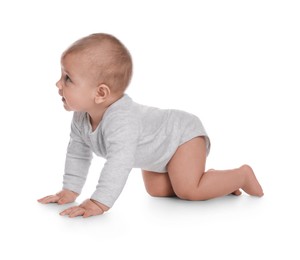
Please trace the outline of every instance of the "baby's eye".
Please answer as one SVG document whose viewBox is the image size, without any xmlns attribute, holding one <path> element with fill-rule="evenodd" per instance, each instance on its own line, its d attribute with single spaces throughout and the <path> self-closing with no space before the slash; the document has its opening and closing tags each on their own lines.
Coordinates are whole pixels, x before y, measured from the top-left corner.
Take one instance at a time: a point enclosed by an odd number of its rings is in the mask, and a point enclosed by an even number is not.
<svg viewBox="0 0 300 260">
<path fill-rule="evenodd" d="M 66 74 L 64 79 L 66 82 L 71 81 L 70 77 L 67 75 Z"/>
<path fill-rule="evenodd" d="M 65 74 L 63 78 L 64 80 L 64 82 L 72 82 L 71 77 L 70 79 L 69 75 Z"/>
</svg>

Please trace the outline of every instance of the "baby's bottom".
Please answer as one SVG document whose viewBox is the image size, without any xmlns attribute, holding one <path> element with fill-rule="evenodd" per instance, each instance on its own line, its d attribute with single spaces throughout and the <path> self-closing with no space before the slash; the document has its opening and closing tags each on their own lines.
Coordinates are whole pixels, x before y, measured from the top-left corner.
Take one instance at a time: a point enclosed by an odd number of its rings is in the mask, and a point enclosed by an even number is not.
<svg viewBox="0 0 300 260">
<path fill-rule="evenodd" d="M 172 196 L 177 196 L 182 199 L 191 200 L 205 200 L 233 193 L 239 195 L 238 191 L 240 188 L 250 195 L 259 196 L 263 196 L 263 191 L 252 170 L 249 166 L 245 165 L 239 168 L 230 170 L 210 170 L 205 173 L 206 153 L 206 143 L 204 137 L 197 137 L 183 144 L 178 148 L 168 165 L 168 173 L 154 173 L 156 172 L 143 171 L 143 177 L 146 189 L 150 195 L 159 197 Z"/>
</svg>

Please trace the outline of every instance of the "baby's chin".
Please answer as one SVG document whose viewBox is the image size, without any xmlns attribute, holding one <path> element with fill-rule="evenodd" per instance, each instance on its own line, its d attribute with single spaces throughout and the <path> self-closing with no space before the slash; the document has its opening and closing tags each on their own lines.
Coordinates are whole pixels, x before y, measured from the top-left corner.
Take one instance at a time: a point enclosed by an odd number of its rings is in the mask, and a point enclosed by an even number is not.
<svg viewBox="0 0 300 260">
<path fill-rule="evenodd" d="M 64 105 L 64 109 L 67 111 L 71 111 L 73 110 L 68 107 L 69 106 Z"/>
<path fill-rule="evenodd" d="M 63 97 L 62 99 L 63 105 L 65 110 L 68 111 L 72 111 L 72 110 L 68 105 L 66 102 L 66 101 Z"/>
<path fill-rule="evenodd" d="M 65 102 L 64 105 L 64 109 L 67 111 L 75 111 L 69 107 Z"/>
</svg>

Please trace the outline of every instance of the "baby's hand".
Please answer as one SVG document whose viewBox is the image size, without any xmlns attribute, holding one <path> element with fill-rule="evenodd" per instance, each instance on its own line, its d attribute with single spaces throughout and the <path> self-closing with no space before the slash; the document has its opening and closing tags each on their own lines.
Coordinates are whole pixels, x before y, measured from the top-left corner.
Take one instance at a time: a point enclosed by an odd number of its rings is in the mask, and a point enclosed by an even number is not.
<svg viewBox="0 0 300 260">
<path fill-rule="evenodd" d="M 78 206 L 71 207 L 61 212 L 60 215 L 64 216 L 65 215 L 70 215 L 68 216 L 72 218 L 72 217 L 83 216 L 84 218 L 92 216 L 100 215 L 102 214 L 109 209 L 108 207 L 100 203 L 90 199 L 88 199 Z"/>
<path fill-rule="evenodd" d="M 57 203 L 61 205 L 64 204 L 70 203 L 75 201 L 79 194 L 76 193 L 72 191 L 66 189 L 59 192 L 54 195 L 50 195 L 40 199 L 37 201 L 43 204 L 53 203 Z"/>
</svg>

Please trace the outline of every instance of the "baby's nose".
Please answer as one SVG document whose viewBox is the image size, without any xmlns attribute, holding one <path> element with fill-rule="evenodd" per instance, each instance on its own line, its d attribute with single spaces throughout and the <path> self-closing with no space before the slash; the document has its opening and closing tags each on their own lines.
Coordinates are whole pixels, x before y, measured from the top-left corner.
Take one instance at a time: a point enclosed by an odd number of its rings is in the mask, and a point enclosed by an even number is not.
<svg viewBox="0 0 300 260">
<path fill-rule="evenodd" d="M 60 83 L 60 79 L 56 84 L 57 88 L 58 88 L 58 92 L 60 96 L 63 96 L 62 91 L 62 84 Z"/>
<path fill-rule="evenodd" d="M 62 81 L 60 80 L 58 81 L 57 81 L 56 85 L 58 89 L 62 89 L 62 85 L 60 81 Z"/>
</svg>

